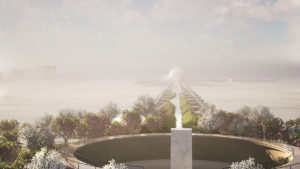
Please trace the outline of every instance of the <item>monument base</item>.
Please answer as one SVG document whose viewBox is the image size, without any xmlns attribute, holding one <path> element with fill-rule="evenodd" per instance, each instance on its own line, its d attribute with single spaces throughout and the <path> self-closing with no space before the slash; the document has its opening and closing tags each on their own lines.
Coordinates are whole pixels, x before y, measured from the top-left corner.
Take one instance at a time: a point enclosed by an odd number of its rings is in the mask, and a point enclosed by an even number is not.
<svg viewBox="0 0 300 169">
<path fill-rule="evenodd" d="M 172 128 L 171 131 L 171 158 L 170 163 L 171 169 L 192 169 L 192 129 L 188 128 Z"/>
</svg>

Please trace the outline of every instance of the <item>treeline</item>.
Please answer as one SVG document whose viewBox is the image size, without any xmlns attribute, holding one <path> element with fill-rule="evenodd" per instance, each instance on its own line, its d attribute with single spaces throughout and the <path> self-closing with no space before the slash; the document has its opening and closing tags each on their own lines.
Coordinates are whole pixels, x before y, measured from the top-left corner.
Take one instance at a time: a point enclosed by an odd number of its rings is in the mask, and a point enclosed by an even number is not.
<svg viewBox="0 0 300 169">
<path fill-rule="evenodd" d="M 181 96 L 180 99 L 180 105 L 182 116 L 182 126 L 185 128 L 192 128 L 192 131 L 195 132 L 199 132 L 201 131 L 198 125 L 198 121 L 201 115 L 199 114 L 195 114 L 191 104 L 189 102 L 186 98 L 186 97 Z"/>
<path fill-rule="evenodd" d="M 170 102 L 168 102 L 158 109 L 155 104 L 154 99 L 147 95 L 139 97 L 135 103 L 132 110 L 127 110 L 121 111 L 116 104 L 110 103 L 103 107 L 100 112 L 91 112 L 68 110 L 61 110 L 56 117 L 45 115 L 32 124 L 24 123 L 21 127 L 18 121 L 14 120 L 4 120 L 0 121 L 0 168 L 23 168 L 27 166 L 39 168 L 39 162 L 37 159 L 43 156 L 49 158 L 48 164 L 52 160 L 58 160 L 53 163 L 57 164 L 56 168 L 65 168 L 67 164 L 63 161 L 60 161 L 60 155 L 55 150 L 55 138 L 63 138 L 66 145 L 70 139 L 82 139 L 95 138 L 110 135 L 123 135 L 128 134 L 151 133 L 153 132 L 158 133 L 170 132 L 171 128 L 176 127 L 175 106 Z M 32 158 L 35 156 L 39 156 L 36 158 Z"/>
<path fill-rule="evenodd" d="M 47 166 L 51 163 L 55 168 L 66 168 L 67 165 L 65 161 L 61 160 L 61 156 L 57 152 L 53 150 L 55 147 L 54 143 L 55 135 L 51 130 L 50 124 L 51 120 L 51 116 L 45 116 L 40 118 L 33 124 L 25 124 L 21 126 L 18 121 L 14 120 L 4 120 L 0 121 L 0 168 L 10 169 L 29 168 L 35 169 L 36 168 L 42 168 L 41 164 Z M 42 148 L 44 151 L 40 152 Z M 43 163 L 40 162 L 43 161 Z"/>
<path fill-rule="evenodd" d="M 223 110 L 217 110 L 211 113 L 195 114 L 190 103 L 185 97 L 181 97 L 182 122 L 184 127 L 192 128 L 193 132 L 208 133 L 216 134 L 231 135 L 262 138 L 264 139 L 281 140 L 286 142 L 289 144 L 299 147 L 300 145 L 300 118 L 295 119 L 284 122 L 281 118 L 277 117 L 272 113 L 270 112 L 269 108 L 263 106 L 259 106 L 255 108 L 246 107 L 246 106 L 240 109 L 236 112 L 227 112 Z"/>
<path fill-rule="evenodd" d="M 111 104 L 105 108 L 108 112 L 114 112 L 112 113 L 104 113 L 104 111 L 97 113 L 75 112 L 77 111 L 66 110 L 59 113 L 57 117 L 53 121 L 52 128 L 56 135 L 62 137 L 65 141 L 66 144 L 70 138 L 76 138 L 80 139 L 91 138 L 95 138 L 108 135 L 124 135 L 128 134 L 151 133 L 164 133 L 170 132 L 171 128 L 176 127 L 175 106 L 170 102 L 166 102 L 161 108 L 157 109 L 154 104 L 154 100 L 148 96 L 141 96 L 138 100 L 133 107 L 133 111 L 125 110 L 121 112 L 115 104 Z M 113 120 L 117 117 L 120 117 L 119 120 Z"/>
<path fill-rule="evenodd" d="M 56 168 L 64 168 L 66 164 L 60 157 L 59 153 L 55 152 L 55 138 L 63 138 L 66 145 L 70 139 L 86 139 L 107 136 L 146 133 L 169 133 L 172 128 L 176 128 L 175 107 L 170 101 L 158 108 L 155 104 L 154 99 L 149 96 L 145 95 L 139 97 L 131 110 L 125 110 L 121 111 L 116 104 L 110 103 L 106 105 L 98 112 L 91 112 L 68 110 L 63 110 L 55 117 L 48 115 L 41 117 L 35 122 L 30 124 L 26 123 L 21 126 L 17 120 L 4 120 L 0 121 L 0 168 L 23 168 L 28 165 L 32 168 L 39 168 L 40 163 L 39 158 L 44 157 L 48 157 L 48 163 L 55 160 Z M 192 106 L 186 98 L 180 97 L 180 103 L 182 114 L 182 123 L 184 128 L 192 128 L 193 132 L 220 134 L 253 137 L 266 139 L 281 140 L 295 146 L 299 147 L 300 137 L 300 117 L 294 120 L 284 121 L 278 117 L 274 116 L 267 107 L 260 106 L 256 108 L 243 107 L 235 113 L 218 110 L 208 113 L 198 114 L 194 112 Z"/>
</svg>

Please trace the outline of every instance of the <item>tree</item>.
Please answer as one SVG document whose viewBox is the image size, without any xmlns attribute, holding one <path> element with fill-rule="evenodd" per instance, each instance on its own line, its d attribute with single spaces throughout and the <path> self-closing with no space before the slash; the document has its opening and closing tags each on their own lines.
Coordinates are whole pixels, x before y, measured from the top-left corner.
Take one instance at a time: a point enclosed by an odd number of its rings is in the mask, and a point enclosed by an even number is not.
<svg viewBox="0 0 300 169">
<path fill-rule="evenodd" d="M 258 129 L 261 117 L 259 108 L 250 109 L 252 108 L 245 106 L 244 107 L 238 110 L 237 113 L 238 115 L 244 119 L 244 123 L 245 127 L 244 134 L 246 136 L 254 137 L 258 137 Z"/>
<path fill-rule="evenodd" d="M 148 95 L 142 95 L 144 96 L 139 96 L 138 100 L 135 103 L 133 107 L 133 111 L 134 110 L 140 113 L 145 117 L 148 115 L 155 113 L 156 109 L 156 107 L 155 100 L 151 97 Z"/>
<path fill-rule="evenodd" d="M 241 162 L 233 162 L 230 167 L 232 169 L 264 169 L 264 167 L 262 165 L 258 164 L 255 163 L 254 158 L 249 157 L 249 159 L 240 161 Z"/>
<path fill-rule="evenodd" d="M 296 132 L 296 133 L 300 133 L 300 117 L 298 117 L 298 118 L 294 120 L 290 120 L 286 121 L 285 125 L 289 133 Z"/>
<path fill-rule="evenodd" d="M 52 127 L 55 133 L 59 136 L 63 137 L 66 145 L 68 141 L 68 140 L 73 137 L 75 136 L 75 130 L 79 122 L 79 118 L 78 117 L 73 111 L 69 110 L 63 110 L 65 111 L 61 111 L 54 121 Z"/>
<path fill-rule="evenodd" d="M 0 121 L 0 132 L 6 131 L 10 131 L 15 129 L 19 127 L 19 122 L 16 120 L 9 120 L 11 121 L 7 120 L 4 120 Z"/>
<path fill-rule="evenodd" d="M 48 115 L 46 114 L 36 121 L 36 127 L 38 131 L 39 135 L 40 148 L 45 146 L 51 149 L 54 144 L 55 134 L 52 129 L 53 117 L 54 116 Z"/>
<path fill-rule="evenodd" d="M 124 130 L 125 134 L 136 134 L 140 133 L 141 129 L 141 117 L 139 113 L 135 111 L 129 112 L 131 111 L 126 110 L 124 111 L 123 111 L 121 120 L 123 127 L 124 125 Z"/>
<path fill-rule="evenodd" d="M 88 138 L 88 133 L 86 132 L 88 129 L 88 125 L 86 121 L 82 119 L 81 119 L 79 123 L 77 125 L 75 131 L 77 139 L 78 138 L 82 138 L 80 139 L 84 138 Z"/>
<path fill-rule="evenodd" d="M 36 127 L 35 127 L 31 125 L 27 125 L 23 127 L 20 132 L 20 136 L 19 136 L 18 140 L 21 144 L 23 148 L 28 148 L 30 150 L 36 150 L 40 148 L 39 139 L 39 133 Z"/>
<path fill-rule="evenodd" d="M 285 134 L 286 133 L 283 121 L 279 118 L 274 116 L 275 115 L 271 113 L 269 108 L 264 106 L 259 106 L 255 108 L 243 107 L 242 109 L 238 110 L 238 114 L 245 118 L 246 127 L 245 128 L 245 132 L 244 132 L 246 136 L 258 137 L 259 136 L 263 138 L 274 139 L 282 138 L 286 137 Z"/>
<path fill-rule="evenodd" d="M 120 114 L 120 109 L 119 109 L 117 104 L 110 102 L 101 109 L 101 113 L 107 116 L 108 117 L 110 122 L 112 122 L 112 120 Z"/>
<path fill-rule="evenodd" d="M 278 140 L 276 139 L 282 138 L 282 132 L 283 134 L 285 128 L 283 120 L 277 117 L 274 117 L 270 119 L 266 119 L 262 120 L 259 126 L 259 131 L 260 135 L 262 138 L 271 139 Z"/>
<path fill-rule="evenodd" d="M 22 146 L 31 150 L 36 150 L 46 146 L 46 147 L 51 148 L 52 148 L 54 144 L 55 134 L 52 130 L 52 121 L 53 117 L 49 115 L 45 115 L 39 119 L 32 125 L 28 124 L 24 126 L 21 130 L 20 135 L 18 139 Z"/>
<path fill-rule="evenodd" d="M 46 148 L 42 148 L 40 152 L 36 153 L 33 158 L 32 158 L 30 163 L 26 165 L 26 168 L 35 169 L 63 169 L 67 168 L 67 163 L 64 161 L 62 159 L 60 155 L 57 151 L 53 150 L 48 151 Z"/>
<path fill-rule="evenodd" d="M 83 116 L 83 120 L 86 125 L 86 129 L 87 137 L 92 138 L 94 138 L 102 136 L 106 134 L 107 134 L 110 122 L 108 117 L 106 115 L 102 114 L 99 114 L 89 113 Z"/>
</svg>

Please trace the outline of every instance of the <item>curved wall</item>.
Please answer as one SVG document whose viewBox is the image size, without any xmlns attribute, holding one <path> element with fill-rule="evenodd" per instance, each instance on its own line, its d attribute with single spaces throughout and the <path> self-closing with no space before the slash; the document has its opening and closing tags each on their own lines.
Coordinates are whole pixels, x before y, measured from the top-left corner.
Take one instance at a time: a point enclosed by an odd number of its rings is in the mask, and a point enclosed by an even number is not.
<svg viewBox="0 0 300 169">
<path fill-rule="evenodd" d="M 98 166 L 106 165 L 109 160 L 114 159 L 118 162 L 142 161 L 147 160 L 170 159 L 170 134 L 148 134 L 146 135 L 141 135 L 125 136 L 108 138 L 85 145 L 77 149 L 74 154 L 78 159 L 87 163 Z M 230 163 L 233 161 L 238 161 L 246 159 L 249 157 L 255 158 L 256 162 L 261 163 L 269 162 L 274 163 L 268 167 L 276 166 L 276 162 L 280 157 L 284 158 L 290 156 L 290 152 L 278 146 L 273 145 L 241 137 L 235 137 L 215 135 L 195 134 L 193 136 L 193 160 L 203 160 L 225 162 Z"/>
</svg>

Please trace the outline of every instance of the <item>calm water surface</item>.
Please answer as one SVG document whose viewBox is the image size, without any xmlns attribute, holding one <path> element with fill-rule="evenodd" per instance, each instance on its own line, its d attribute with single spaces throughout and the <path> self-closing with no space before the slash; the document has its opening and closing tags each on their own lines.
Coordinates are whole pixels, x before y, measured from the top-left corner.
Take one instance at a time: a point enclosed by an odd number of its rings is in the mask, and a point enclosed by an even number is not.
<svg viewBox="0 0 300 169">
<path fill-rule="evenodd" d="M 128 79 L 102 79 L 102 80 L 62 81 L 63 80 L 35 81 L 26 81 L 0 84 L 0 119 L 16 119 L 22 122 L 29 122 L 33 121 L 38 117 L 46 113 L 51 114 L 57 114 L 60 110 L 68 108 L 73 109 L 82 109 L 95 112 L 100 110 L 103 105 L 111 101 L 115 102 L 123 109 L 130 109 L 139 95 L 148 94 L 151 96 L 156 97 L 159 93 L 167 85 L 163 84 L 136 83 L 136 80 Z M 285 120 L 292 118 L 300 117 L 300 82 L 235 82 L 230 84 L 221 82 L 217 82 L 203 81 L 204 82 L 191 83 L 191 87 L 204 99 L 208 102 L 215 104 L 219 108 L 230 111 L 235 111 L 245 105 L 252 106 L 262 105 L 269 106 L 274 113 Z"/>
</svg>

